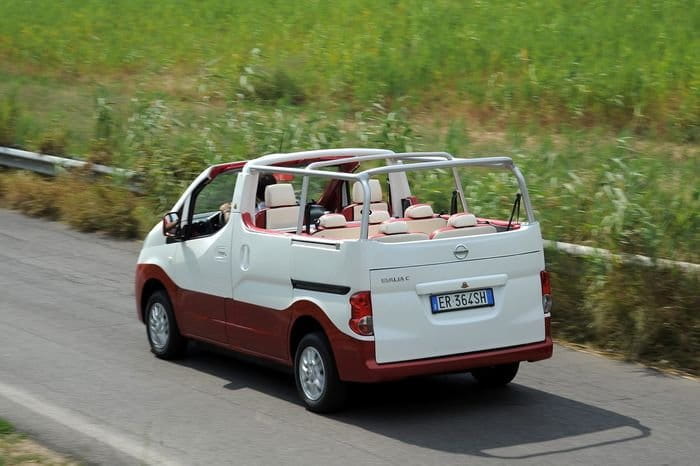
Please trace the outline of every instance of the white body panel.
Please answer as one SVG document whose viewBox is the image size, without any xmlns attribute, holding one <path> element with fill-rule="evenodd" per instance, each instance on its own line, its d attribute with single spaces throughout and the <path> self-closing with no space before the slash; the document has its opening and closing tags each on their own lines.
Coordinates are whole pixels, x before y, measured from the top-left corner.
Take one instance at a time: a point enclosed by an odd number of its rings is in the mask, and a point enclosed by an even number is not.
<svg viewBox="0 0 700 466">
<path fill-rule="evenodd" d="M 163 270 L 167 271 L 174 260 L 176 250 L 174 244 L 167 244 L 166 239 L 162 233 L 162 225 L 159 223 L 152 228 L 146 236 L 142 245 L 137 262 L 139 264 L 147 264 L 159 266 Z"/>
<path fill-rule="evenodd" d="M 307 299 L 318 303 L 331 321 L 341 332 L 360 340 L 370 340 L 374 337 L 364 337 L 356 334 L 349 328 L 349 296 L 356 292 L 369 289 L 369 278 L 365 258 L 365 244 L 359 241 L 319 242 L 306 237 L 292 242 L 291 253 L 291 276 L 296 280 L 346 286 L 351 290 L 344 295 L 295 289 L 294 294 L 295 300 Z"/>
<path fill-rule="evenodd" d="M 292 302 L 292 291 L 290 277 L 290 257 L 291 237 L 286 235 L 263 233 L 246 229 L 240 219 L 240 215 L 234 214 L 231 218 L 235 227 L 235 243 L 232 248 L 233 288 L 233 296 L 235 300 L 249 303 L 277 310 L 287 309 Z"/>
<path fill-rule="evenodd" d="M 220 297 L 230 297 L 232 291 L 230 257 L 231 233 L 232 229 L 230 223 L 212 235 L 193 239 L 183 242 L 175 243 L 176 254 L 173 263 L 174 281 L 182 288 Z"/>
<path fill-rule="evenodd" d="M 375 339 L 376 358 L 378 363 L 394 362 L 465 353 L 520 345 L 544 340 L 544 318 L 540 287 L 540 272 L 545 267 L 538 225 L 534 224 L 515 231 L 480 236 L 427 241 L 407 244 L 387 244 L 385 249 L 374 248 L 370 273 Z M 440 313 L 431 312 L 430 295 L 435 294 L 465 291 L 485 288 L 492 288 L 495 305 Z M 457 245 L 464 245 L 469 251 L 467 258 L 461 261 L 453 255 Z"/>
</svg>

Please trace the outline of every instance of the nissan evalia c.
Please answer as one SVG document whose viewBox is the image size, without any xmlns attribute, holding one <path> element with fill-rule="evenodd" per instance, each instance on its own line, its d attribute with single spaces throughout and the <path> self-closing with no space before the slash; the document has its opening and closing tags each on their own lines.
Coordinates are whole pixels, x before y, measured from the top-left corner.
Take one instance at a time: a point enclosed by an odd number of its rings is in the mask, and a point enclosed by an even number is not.
<svg viewBox="0 0 700 466">
<path fill-rule="evenodd" d="M 152 353 L 162 359 L 182 357 L 189 339 L 202 341 L 292 368 L 300 400 L 313 412 L 329 412 L 343 407 L 349 383 L 386 381 L 427 374 L 470 372 L 478 382 L 490 387 L 508 384 L 516 375 L 520 362 L 551 358 L 549 275 L 545 270 L 541 231 L 534 215 L 523 176 L 509 157 L 458 158 L 444 152 L 402 153 L 376 149 L 339 149 L 267 155 L 256 159 L 210 166 L 193 181 L 163 220 L 147 234 L 138 261 L 135 281 L 138 316 L 145 324 Z M 503 186 L 514 188 L 506 196 L 490 192 Z M 501 215 L 483 216 L 492 207 Z M 519 219 L 521 203 L 525 219 Z"/>
</svg>

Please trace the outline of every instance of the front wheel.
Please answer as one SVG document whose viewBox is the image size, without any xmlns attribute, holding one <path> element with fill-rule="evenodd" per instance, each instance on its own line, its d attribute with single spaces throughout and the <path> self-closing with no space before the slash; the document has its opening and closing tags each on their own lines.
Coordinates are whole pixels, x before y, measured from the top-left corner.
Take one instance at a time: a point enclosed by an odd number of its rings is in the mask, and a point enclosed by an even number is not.
<svg viewBox="0 0 700 466">
<path fill-rule="evenodd" d="M 295 356 L 294 373 L 297 390 L 306 407 L 311 411 L 319 413 L 327 413 L 336 411 L 344 405 L 347 397 L 347 385 L 339 379 L 334 360 L 332 356 L 328 342 L 322 333 L 311 333 L 304 336 L 297 347 Z"/>
<path fill-rule="evenodd" d="M 471 371 L 473 377 L 481 384 L 487 387 L 497 387 L 504 386 L 511 382 L 515 377 L 519 368 L 519 362 L 485 367 L 475 369 Z"/>
<path fill-rule="evenodd" d="M 148 339 L 151 347 L 151 351 L 159 358 L 164 359 L 175 359 L 182 356 L 185 351 L 187 343 L 186 339 L 181 335 L 177 326 L 170 301 L 167 295 L 164 291 L 160 290 L 154 292 L 149 298 L 146 309 L 146 323 Z"/>
</svg>

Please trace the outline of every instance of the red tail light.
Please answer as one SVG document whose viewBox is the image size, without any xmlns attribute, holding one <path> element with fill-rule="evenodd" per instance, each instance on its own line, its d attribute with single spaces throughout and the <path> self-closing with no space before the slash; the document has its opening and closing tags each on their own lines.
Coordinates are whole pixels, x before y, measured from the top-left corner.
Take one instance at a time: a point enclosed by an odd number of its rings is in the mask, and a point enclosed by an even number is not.
<svg viewBox="0 0 700 466">
<path fill-rule="evenodd" d="M 545 314 L 550 314 L 552 306 L 551 285 L 549 272 L 545 271 L 541 271 L 540 274 L 541 279 L 542 299 L 543 309 Z"/>
<path fill-rule="evenodd" d="M 363 336 L 373 336 L 373 324 L 371 300 L 371 296 L 369 291 L 364 291 L 353 294 L 350 298 L 351 318 L 349 321 L 349 325 L 352 331 Z"/>
</svg>

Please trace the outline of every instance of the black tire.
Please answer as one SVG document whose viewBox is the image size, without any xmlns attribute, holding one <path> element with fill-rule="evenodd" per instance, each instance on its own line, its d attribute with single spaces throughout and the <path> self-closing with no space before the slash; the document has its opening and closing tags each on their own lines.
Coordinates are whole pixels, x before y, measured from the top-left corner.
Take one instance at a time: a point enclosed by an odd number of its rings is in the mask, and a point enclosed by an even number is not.
<svg viewBox="0 0 700 466">
<path fill-rule="evenodd" d="M 336 411 L 342 408 L 346 402 L 348 390 L 347 385 L 339 379 L 334 359 L 330 350 L 330 346 L 325 337 L 322 333 L 317 332 L 305 335 L 298 344 L 295 354 L 294 367 L 294 376 L 298 393 L 308 410 L 318 413 L 328 413 Z M 322 372 L 323 380 L 322 387 L 316 387 L 320 393 L 311 395 L 305 390 L 304 385 L 308 388 L 311 381 L 309 377 L 303 377 L 305 366 L 308 370 L 310 365 L 302 361 L 302 356 L 319 356 L 322 364 L 321 368 L 317 365 L 311 365 L 313 369 Z M 305 354 L 306 349 L 310 350 Z"/>
<path fill-rule="evenodd" d="M 481 385 L 491 388 L 504 386 L 511 382 L 515 377 L 519 368 L 519 362 L 486 367 L 484 367 L 475 369 L 471 371 L 472 375 Z"/>
<path fill-rule="evenodd" d="M 168 295 L 164 290 L 157 290 L 151 294 L 147 302 L 144 319 L 146 325 L 148 340 L 151 347 L 151 351 L 159 358 L 167 360 L 177 359 L 183 356 L 185 352 L 187 344 L 187 340 L 180 334 Z"/>
</svg>

